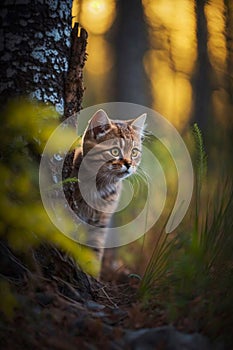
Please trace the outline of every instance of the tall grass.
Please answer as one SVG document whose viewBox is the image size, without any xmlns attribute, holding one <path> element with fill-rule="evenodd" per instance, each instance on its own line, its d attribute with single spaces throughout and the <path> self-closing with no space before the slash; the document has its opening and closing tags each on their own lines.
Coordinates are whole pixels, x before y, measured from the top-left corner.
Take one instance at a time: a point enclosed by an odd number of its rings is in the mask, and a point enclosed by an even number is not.
<svg viewBox="0 0 233 350">
<path fill-rule="evenodd" d="M 206 179 L 207 165 L 207 158 L 201 133 L 196 123 L 193 128 L 193 137 L 195 145 L 194 163 L 195 173 L 195 193 L 189 215 L 180 228 L 172 236 L 168 236 L 163 229 L 160 233 L 153 252 L 148 264 L 139 289 L 139 294 L 142 299 L 156 306 L 159 302 L 165 310 L 168 320 L 178 324 L 184 319 L 189 320 L 191 330 L 202 331 L 213 338 L 222 337 L 227 341 L 231 341 L 231 329 L 233 322 L 232 308 L 233 302 L 232 284 L 233 280 L 233 265 L 232 261 L 233 243 L 233 188 L 231 179 L 219 179 L 217 187 L 213 190 L 210 174 Z"/>
<path fill-rule="evenodd" d="M 201 131 L 196 123 L 195 123 L 192 130 L 194 141 L 196 158 L 194 164 L 195 170 L 195 197 L 196 195 L 195 202 L 195 225 L 193 235 L 193 240 L 198 239 L 197 235 L 199 227 L 198 226 L 199 224 L 201 200 L 201 192 L 203 183 L 205 180 L 207 169 L 207 156 L 204 147 L 204 145 Z"/>
</svg>

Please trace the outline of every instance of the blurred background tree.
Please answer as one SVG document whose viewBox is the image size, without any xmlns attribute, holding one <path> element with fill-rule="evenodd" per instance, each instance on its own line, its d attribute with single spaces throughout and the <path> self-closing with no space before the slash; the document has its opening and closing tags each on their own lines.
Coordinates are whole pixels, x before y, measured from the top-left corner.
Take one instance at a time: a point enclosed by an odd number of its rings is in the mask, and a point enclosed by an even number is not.
<svg viewBox="0 0 233 350">
<path fill-rule="evenodd" d="M 132 12 L 132 2 L 120 0 L 116 2 L 116 19 L 108 35 L 109 41 L 113 43 L 115 55 L 116 56 L 112 82 L 113 88 L 113 95 L 111 99 L 117 101 L 137 103 L 142 105 L 149 106 L 151 105 L 151 96 L 149 87 L 149 80 L 142 64 L 145 51 L 149 49 L 149 43 L 146 24 L 144 20 L 142 3 L 141 0 L 134 1 Z"/>
<path fill-rule="evenodd" d="M 84 100 L 84 106 L 109 101 L 125 101 L 144 104 L 153 108 L 173 123 L 181 133 L 187 130 L 191 123 L 197 122 L 204 134 L 208 153 L 212 153 L 219 143 L 223 142 L 227 147 L 231 147 L 232 118 L 233 113 L 232 92 L 232 2 L 225 0 L 159 0 L 155 1 L 149 0 L 136 1 L 132 3 L 124 1 L 86 0 L 79 1 L 75 0 L 73 4 L 73 16 L 88 30 L 90 35 L 88 49 L 89 56 L 85 71 L 85 80 L 87 88 Z M 226 153 L 224 148 L 223 157 Z"/>
</svg>

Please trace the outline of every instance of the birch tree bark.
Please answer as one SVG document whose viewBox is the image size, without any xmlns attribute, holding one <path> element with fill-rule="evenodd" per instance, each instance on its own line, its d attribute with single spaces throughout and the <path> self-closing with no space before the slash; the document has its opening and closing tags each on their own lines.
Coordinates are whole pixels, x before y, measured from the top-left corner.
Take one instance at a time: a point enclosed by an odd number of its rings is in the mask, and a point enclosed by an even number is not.
<svg viewBox="0 0 233 350">
<path fill-rule="evenodd" d="M 71 26 L 71 12 L 72 0 L 14 0 L 4 0 L 2 4 L 1 17 L 1 42 L 0 46 L 1 78 L 0 88 L 1 98 L 1 102 L 5 102 L 11 97 L 21 95 L 29 95 L 39 100 L 45 102 L 50 102 L 55 105 L 58 112 L 63 113 L 64 107 L 64 80 L 68 67 L 68 62 L 70 50 Z"/>
</svg>

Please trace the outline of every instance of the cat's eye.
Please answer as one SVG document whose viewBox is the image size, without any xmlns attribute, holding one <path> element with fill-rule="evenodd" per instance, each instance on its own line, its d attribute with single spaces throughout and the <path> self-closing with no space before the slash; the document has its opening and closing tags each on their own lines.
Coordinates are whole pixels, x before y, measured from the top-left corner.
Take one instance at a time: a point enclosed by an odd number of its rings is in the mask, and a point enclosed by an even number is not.
<svg viewBox="0 0 233 350">
<path fill-rule="evenodd" d="M 137 148 L 133 148 L 131 152 L 131 154 L 132 158 L 136 158 L 138 156 L 140 152 Z"/>
<path fill-rule="evenodd" d="M 115 147 L 111 149 L 110 152 L 114 157 L 119 157 L 120 156 L 120 152 L 119 148 Z"/>
</svg>

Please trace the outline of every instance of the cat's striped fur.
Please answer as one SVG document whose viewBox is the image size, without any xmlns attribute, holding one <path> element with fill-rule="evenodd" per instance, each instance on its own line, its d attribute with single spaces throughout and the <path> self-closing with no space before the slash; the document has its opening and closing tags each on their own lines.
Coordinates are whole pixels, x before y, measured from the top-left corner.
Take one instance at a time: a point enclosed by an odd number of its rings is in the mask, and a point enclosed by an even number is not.
<svg viewBox="0 0 233 350">
<path fill-rule="evenodd" d="M 141 159 L 143 127 L 147 115 L 144 114 L 135 119 L 127 120 L 111 120 L 103 110 L 99 110 L 92 117 L 83 135 L 81 148 L 75 150 L 73 161 L 73 168 L 70 176 L 78 178 L 78 180 L 73 187 L 70 204 L 73 210 L 80 219 L 87 224 L 87 235 L 86 244 L 93 247 L 99 259 L 102 260 L 108 226 L 112 215 L 118 204 L 121 191 L 121 180 L 136 172 Z"/>
</svg>

